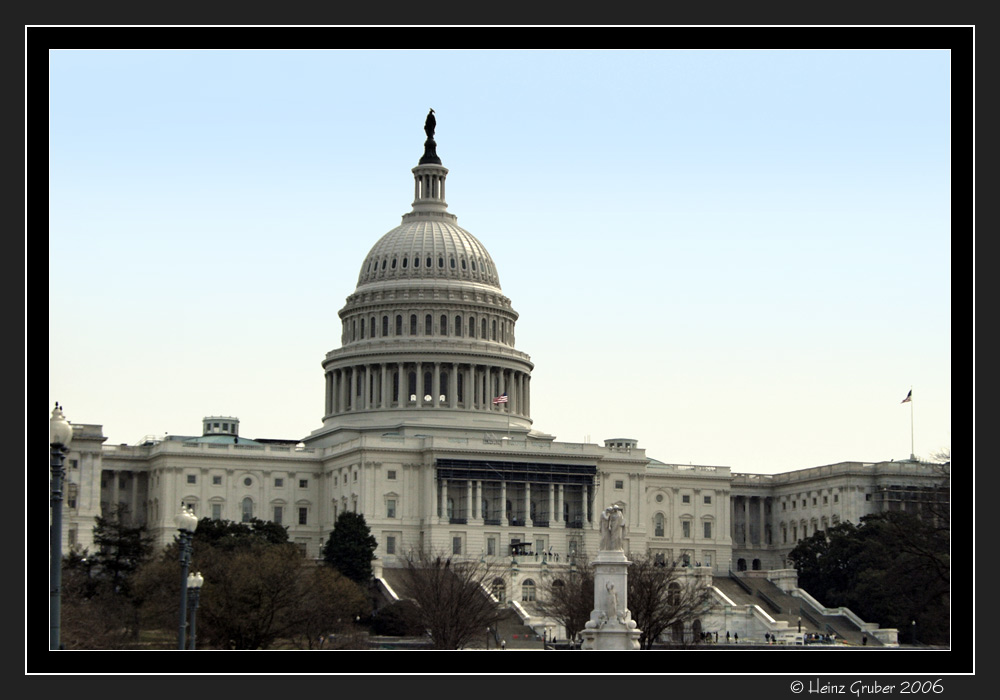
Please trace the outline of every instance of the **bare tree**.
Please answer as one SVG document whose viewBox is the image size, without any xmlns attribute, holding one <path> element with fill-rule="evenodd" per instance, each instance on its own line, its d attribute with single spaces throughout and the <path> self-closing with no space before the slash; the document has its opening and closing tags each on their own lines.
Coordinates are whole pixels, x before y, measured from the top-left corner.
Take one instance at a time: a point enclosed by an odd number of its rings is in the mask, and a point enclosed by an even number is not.
<svg viewBox="0 0 1000 700">
<path fill-rule="evenodd" d="M 534 605 L 542 615 L 557 621 L 564 626 L 568 640 L 572 641 L 584 627 L 594 608 L 594 575 L 592 567 L 586 559 L 577 558 L 570 566 L 568 570 L 562 570 L 545 579 Z"/>
<path fill-rule="evenodd" d="M 489 586 L 500 573 L 500 565 L 476 560 L 459 559 L 426 553 L 407 556 L 404 595 L 414 601 L 416 622 L 428 633 L 435 649 L 458 649 L 466 646 L 474 639 L 478 639 L 484 629 L 497 623 L 503 610 L 489 593 Z"/>
<path fill-rule="evenodd" d="M 697 576 L 694 570 L 671 564 L 660 564 L 651 557 L 633 557 L 628 570 L 628 606 L 640 632 L 640 646 L 644 649 L 650 649 L 663 633 L 678 623 L 689 623 L 708 612 L 711 602 L 712 594 L 703 577 Z"/>
</svg>

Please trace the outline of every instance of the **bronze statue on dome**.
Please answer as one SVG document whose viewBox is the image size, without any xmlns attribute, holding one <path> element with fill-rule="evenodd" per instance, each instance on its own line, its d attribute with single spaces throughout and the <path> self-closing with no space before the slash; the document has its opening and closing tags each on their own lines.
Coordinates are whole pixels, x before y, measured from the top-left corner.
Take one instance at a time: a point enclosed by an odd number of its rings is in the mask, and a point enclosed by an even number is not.
<svg viewBox="0 0 1000 700">
<path fill-rule="evenodd" d="M 436 119 L 434 116 L 434 110 L 430 109 L 425 122 L 424 129 L 428 139 L 433 141 L 436 124 Z"/>
</svg>

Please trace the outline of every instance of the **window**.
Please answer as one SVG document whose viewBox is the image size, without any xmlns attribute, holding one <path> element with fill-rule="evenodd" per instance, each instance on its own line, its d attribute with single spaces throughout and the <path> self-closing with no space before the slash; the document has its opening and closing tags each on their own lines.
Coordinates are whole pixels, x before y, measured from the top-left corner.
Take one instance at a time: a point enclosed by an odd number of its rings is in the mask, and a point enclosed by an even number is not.
<svg viewBox="0 0 1000 700">
<path fill-rule="evenodd" d="M 282 525 L 282 520 L 283 510 L 282 506 L 274 506 L 273 512 L 273 516 L 272 520 L 275 524 Z"/>
<path fill-rule="evenodd" d="M 446 315 L 441 315 L 440 320 L 440 331 L 441 335 L 446 336 L 448 335 L 448 319 Z"/>
<path fill-rule="evenodd" d="M 865 500 L 867 501 L 871 501 L 871 495 L 870 493 L 866 493 L 865 496 Z"/>
<path fill-rule="evenodd" d="M 707 521 L 703 523 L 704 529 L 704 538 L 709 539 L 712 537 L 712 523 Z"/>
<path fill-rule="evenodd" d="M 304 507 L 300 507 L 298 510 L 298 525 L 306 525 L 308 521 L 308 508 Z"/>
<path fill-rule="evenodd" d="M 251 478 L 248 477 L 243 480 L 244 486 L 249 487 L 251 486 L 253 482 Z"/>
<path fill-rule="evenodd" d="M 386 536 L 386 554 L 390 555 L 395 554 L 395 550 L 396 540 L 395 536 Z"/>
<path fill-rule="evenodd" d="M 828 496 L 823 496 L 823 503 L 824 505 L 828 504 Z"/>
<path fill-rule="evenodd" d="M 656 495 L 655 499 L 657 503 L 662 503 L 664 498 L 663 494 L 661 493 L 660 493 Z"/>
<path fill-rule="evenodd" d="M 492 591 L 495 598 L 502 604 L 506 602 L 506 589 L 504 581 L 499 578 L 493 580 Z"/>
<path fill-rule="evenodd" d="M 221 520 L 222 516 L 222 504 L 217 503 L 213 503 L 211 506 L 211 518 L 214 520 Z"/>
<path fill-rule="evenodd" d="M 704 562 L 705 566 L 710 567 L 712 566 L 712 554 L 710 553 L 704 553 L 703 558 L 704 556 Z"/>
<path fill-rule="evenodd" d="M 428 336 L 432 335 L 432 318 L 430 314 L 425 316 L 425 330 L 424 335 Z"/>
<path fill-rule="evenodd" d="M 680 585 L 676 582 L 672 582 L 668 585 L 667 598 L 667 602 L 668 606 L 676 607 L 680 605 L 680 598 L 681 590 Z"/>
<path fill-rule="evenodd" d="M 387 518 L 396 518 L 396 503 L 395 499 L 387 499 L 386 504 Z"/>
<path fill-rule="evenodd" d="M 224 423 L 223 422 L 222 427 L 223 432 L 228 432 L 229 430 L 229 425 L 228 423 Z"/>
<path fill-rule="evenodd" d="M 711 495 L 707 495 L 705 496 L 704 497 L 704 504 L 711 504 L 712 502 L 712 497 Z"/>
<path fill-rule="evenodd" d="M 526 579 L 522 585 L 522 601 L 529 602 L 535 600 L 536 594 L 536 585 L 532 579 Z"/>
<path fill-rule="evenodd" d="M 622 490 L 624 485 L 622 480 L 615 480 L 615 489 L 618 490 Z"/>
<path fill-rule="evenodd" d="M 402 315 L 396 315 L 395 334 L 397 336 L 402 336 Z"/>
<path fill-rule="evenodd" d="M 659 537 L 664 537 L 664 516 L 661 514 L 657 514 L 654 519 L 654 536 Z"/>
<path fill-rule="evenodd" d="M 69 462 L 70 469 L 77 469 L 79 466 L 79 461 L 75 459 L 70 459 Z"/>
<path fill-rule="evenodd" d="M 243 499 L 241 506 L 241 518 L 242 522 L 250 522 L 253 518 L 253 501 L 249 496 Z"/>
<path fill-rule="evenodd" d="M 196 475 L 192 474 L 188 474 L 186 478 L 187 483 L 190 484 L 195 484 L 196 482 Z"/>
<path fill-rule="evenodd" d="M 308 479 L 300 479 L 299 482 L 299 488 L 308 488 Z"/>
<path fill-rule="evenodd" d="M 496 537 L 487 537 L 487 549 L 486 554 L 493 557 L 496 553 L 496 544 L 497 540 Z"/>
<path fill-rule="evenodd" d="M 220 475 L 213 475 L 212 480 L 213 485 L 221 485 L 222 483 L 222 476 Z"/>
<path fill-rule="evenodd" d="M 684 504 L 690 503 L 690 495 L 684 494 L 686 495 L 682 495 L 682 503 L 686 503 Z"/>
<path fill-rule="evenodd" d="M 388 470 L 387 473 L 387 479 L 390 480 L 395 480 L 396 478 L 396 471 L 394 470 Z"/>
<path fill-rule="evenodd" d="M 818 498 L 814 497 L 812 499 L 812 505 L 815 506 L 817 505 L 817 499 Z"/>
<path fill-rule="evenodd" d="M 416 315 L 410 315 L 410 330 L 409 334 L 414 337 L 417 333 L 417 319 Z"/>
<path fill-rule="evenodd" d="M 455 555 L 462 555 L 462 537 L 458 536 L 453 537 L 452 553 Z"/>
<path fill-rule="evenodd" d="M 462 320 L 460 316 L 455 316 L 454 321 L 454 331 L 456 336 L 461 337 L 462 333 Z"/>
<path fill-rule="evenodd" d="M 686 520 L 682 522 L 682 536 L 685 538 L 691 538 L 691 522 Z"/>
<path fill-rule="evenodd" d="M 834 494 L 834 503 L 838 503 L 839 501 L 839 494 Z"/>
<path fill-rule="evenodd" d="M 274 487 L 279 488 L 283 487 L 283 478 L 275 478 L 274 481 Z"/>
<path fill-rule="evenodd" d="M 353 474 L 353 481 L 356 482 L 357 482 L 358 472 L 355 471 Z"/>
</svg>

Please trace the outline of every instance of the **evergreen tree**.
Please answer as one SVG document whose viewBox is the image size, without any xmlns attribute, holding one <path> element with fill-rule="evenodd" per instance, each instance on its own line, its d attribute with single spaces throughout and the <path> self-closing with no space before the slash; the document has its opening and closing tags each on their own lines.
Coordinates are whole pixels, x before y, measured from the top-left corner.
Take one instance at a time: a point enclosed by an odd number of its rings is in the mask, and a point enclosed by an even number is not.
<svg viewBox="0 0 1000 700">
<path fill-rule="evenodd" d="M 372 535 L 363 515 L 345 510 L 338 518 L 323 551 L 325 562 L 356 583 L 365 584 L 372 578 L 372 569 L 371 562 L 376 558 L 374 553 L 378 545 L 376 538 Z"/>
</svg>

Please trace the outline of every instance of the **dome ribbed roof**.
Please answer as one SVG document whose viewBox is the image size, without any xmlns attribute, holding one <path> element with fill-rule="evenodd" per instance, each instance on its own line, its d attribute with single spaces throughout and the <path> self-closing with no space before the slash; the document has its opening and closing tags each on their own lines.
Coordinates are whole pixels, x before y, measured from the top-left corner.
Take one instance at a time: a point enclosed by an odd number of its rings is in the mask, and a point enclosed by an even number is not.
<svg viewBox="0 0 1000 700">
<path fill-rule="evenodd" d="M 466 230 L 446 220 L 433 220 L 420 217 L 405 222 L 387 233 L 377 241 L 366 257 L 359 275 L 358 286 L 384 280 L 425 279 L 467 280 L 500 288 L 497 272 L 490 255 L 482 243 Z"/>
</svg>

